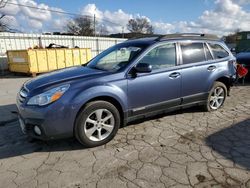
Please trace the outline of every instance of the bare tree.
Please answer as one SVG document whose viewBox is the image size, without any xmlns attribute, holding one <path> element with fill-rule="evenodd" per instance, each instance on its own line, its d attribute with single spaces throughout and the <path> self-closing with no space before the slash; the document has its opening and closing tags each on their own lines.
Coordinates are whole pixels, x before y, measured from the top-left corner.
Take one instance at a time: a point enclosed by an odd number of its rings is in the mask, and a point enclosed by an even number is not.
<svg viewBox="0 0 250 188">
<path fill-rule="evenodd" d="M 4 21 L 4 17 L 7 15 L 1 15 L 0 18 L 0 32 L 4 32 L 9 30 L 8 24 Z"/>
<path fill-rule="evenodd" d="M 128 21 L 127 28 L 130 32 L 135 33 L 152 34 L 153 34 L 153 27 L 150 23 L 146 18 L 137 18 L 135 19 L 131 19 Z"/>
<path fill-rule="evenodd" d="M 79 16 L 81 17 L 76 17 L 72 20 L 68 22 L 67 27 L 67 31 L 76 35 L 85 36 L 93 36 L 94 34 L 94 21 L 89 17 L 83 17 Z"/>
<path fill-rule="evenodd" d="M 8 0 L 0 0 L 0 8 L 4 8 L 8 2 Z"/>
<path fill-rule="evenodd" d="M 6 16 L 7 15 L 3 14 L 1 15 L 0 16 L 0 32 L 1 32 L 9 31 L 10 30 L 8 26 L 6 19 L 5 21 Z M 0 0 L 0 8 L 4 8 L 6 5 L 8 1 Z"/>
</svg>

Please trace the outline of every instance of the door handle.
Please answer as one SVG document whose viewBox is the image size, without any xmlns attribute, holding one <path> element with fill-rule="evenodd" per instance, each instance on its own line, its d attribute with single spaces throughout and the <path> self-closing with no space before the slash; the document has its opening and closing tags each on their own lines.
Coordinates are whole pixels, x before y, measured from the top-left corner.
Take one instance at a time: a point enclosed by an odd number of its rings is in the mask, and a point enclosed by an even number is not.
<svg viewBox="0 0 250 188">
<path fill-rule="evenodd" d="M 211 67 L 210 65 L 207 69 L 209 72 L 210 70 L 210 72 L 215 70 L 216 68 L 217 67 L 213 65 Z"/>
<path fill-rule="evenodd" d="M 179 77 L 180 75 L 180 73 L 179 72 L 175 72 L 173 73 L 172 73 L 168 76 L 172 79 L 175 79 Z"/>
</svg>

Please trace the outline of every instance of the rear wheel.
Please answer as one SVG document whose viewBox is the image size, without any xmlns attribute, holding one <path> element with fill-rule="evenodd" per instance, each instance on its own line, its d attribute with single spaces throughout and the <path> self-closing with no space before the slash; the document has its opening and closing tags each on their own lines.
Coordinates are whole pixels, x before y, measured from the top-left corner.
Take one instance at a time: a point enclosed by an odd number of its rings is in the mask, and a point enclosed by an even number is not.
<svg viewBox="0 0 250 188">
<path fill-rule="evenodd" d="M 221 82 L 215 82 L 211 90 L 210 91 L 205 108 L 206 111 L 214 111 L 222 107 L 226 98 L 227 94 L 227 89 L 225 85 Z"/>
<path fill-rule="evenodd" d="M 120 116 L 119 112 L 116 107 L 112 104 L 108 102 L 104 101 L 94 101 L 89 103 L 85 106 L 85 107 L 80 113 L 77 118 L 75 128 L 75 135 L 79 142 L 85 146 L 88 147 L 93 147 L 98 146 L 104 144 L 108 142 L 114 137 L 118 130 L 120 126 Z"/>
</svg>

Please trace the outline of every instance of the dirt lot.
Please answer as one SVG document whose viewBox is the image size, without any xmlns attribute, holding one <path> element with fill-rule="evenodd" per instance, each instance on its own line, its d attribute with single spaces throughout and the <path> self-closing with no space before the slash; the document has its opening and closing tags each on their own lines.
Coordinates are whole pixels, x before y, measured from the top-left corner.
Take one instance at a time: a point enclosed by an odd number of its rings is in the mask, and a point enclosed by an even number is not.
<svg viewBox="0 0 250 188">
<path fill-rule="evenodd" d="M 90 149 L 85 149 L 73 139 L 45 142 L 29 140 L 26 136 L 22 134 L 15 116 L 10 113 L 15 107 L 15 99 L 18 89 L 27 78 L 12 78 L 0 78 L 0 187 L 33 187 L 97 187 L 120 188 L 127 187 L 131 188 L 142 187 L 158 188 L 163 187 L 250 187 L 250 89 L 249 85 L 234 87 L 223 109 L 216 112 L 206 113 L 199 108 L 195 108 L 171 113 L 142 122 L 132 124 L 119 130 L 118 134 L 113 141 L 104 146 Z"/>
</svg>

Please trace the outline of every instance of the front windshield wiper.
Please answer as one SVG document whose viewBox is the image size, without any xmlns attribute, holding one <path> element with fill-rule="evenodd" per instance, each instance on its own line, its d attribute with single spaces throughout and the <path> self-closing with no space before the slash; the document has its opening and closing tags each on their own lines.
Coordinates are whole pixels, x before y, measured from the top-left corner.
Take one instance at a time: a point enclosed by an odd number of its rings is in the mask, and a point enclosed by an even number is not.
<svg viewBox="0 0 250 188">
<path fill-rule="evenodd" d="M 90 61 L 89 62 L 85 62 L 87 63 L 80 65 L 85 67 L 87 66 L 88 66 L 88 65 Z"/>
<path fill-rule="evenodd" d="M 107 70 L 105 70 L 95 66 L 94 67 L 90 66 L 88 66 L 89 68 L 98 70 L 105 71 Z"/>
</svg>

